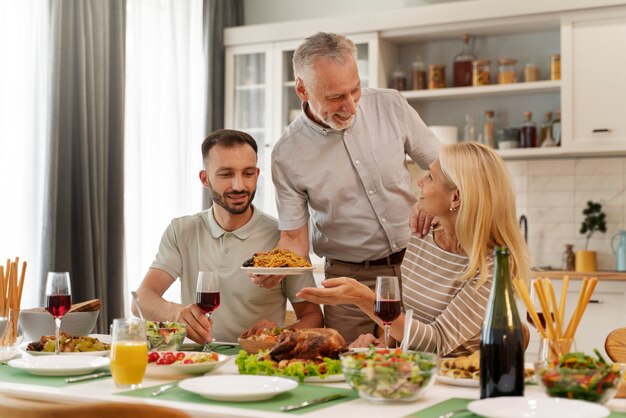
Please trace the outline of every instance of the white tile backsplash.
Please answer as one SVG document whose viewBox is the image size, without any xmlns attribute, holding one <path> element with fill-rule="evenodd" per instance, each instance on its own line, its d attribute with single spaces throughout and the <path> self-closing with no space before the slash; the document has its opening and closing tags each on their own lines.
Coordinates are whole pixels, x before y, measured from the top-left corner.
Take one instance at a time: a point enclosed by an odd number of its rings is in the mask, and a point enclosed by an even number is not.
<svg viewBox="0 0 626 418">
<path fill-rule="evenodd" d="M 607 215 L 607 234 L 597 233 L 590 240 L 589 249 L 598 251 L 598 269 L 603 270 L 611 270 L 615 268 L 615 258 L 610 246 L 611 237 L 618 231 L 626 228 L 626 158 L 609 158 L 584 158 L 506 161 L 516 190 L 517 215 L 525 214 L 528 218 L 529 238 L 528 245 L 534 265 L 561 268 L 562 254 L 567 243 L 574 244 L 574 250 L 585 250 L 585 237 L 578 232 L 583 218 L 582 211 L 588 200 L 602 203 L 603 209 Z"/>
</svg>

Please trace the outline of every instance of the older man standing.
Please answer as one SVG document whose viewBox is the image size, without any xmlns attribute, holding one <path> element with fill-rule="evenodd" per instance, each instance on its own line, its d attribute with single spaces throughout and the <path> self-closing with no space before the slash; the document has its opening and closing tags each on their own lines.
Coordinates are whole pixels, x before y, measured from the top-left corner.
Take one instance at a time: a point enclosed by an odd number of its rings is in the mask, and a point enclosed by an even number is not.
<svg viewBox="0 0 626 418">
<path fill-rule="evenodd" d="M 325 258 L 325 277 L 351 276 L 373 288 L 376 276 L 393 275 L 400 277 L 400 266 L 411 231 L 407 222 L 416 199 L 411 189 L 411 177 L 405 162 L 405 153 L 424 169 L 437 158 L 440 143 L 403 97 L 396 90 L 362 89 L 356 63 L 356 48 L 353 42 L 339 34 L 319 33 L 306 39 L 295 51 L 293 63 L 296 80 L 296 92 L 302 101 L 302 114 L 286 129 L 272 152 L 272 171 L 276 192 L 281 237 L 277 246 L 292 249 L 305 256 L 309 251 L 309 217 L 312 222 L 312 242 L 315 253 Z M 361 334 L 374 331 L 376 325 L 354 305 L 325 306 L 326 326 L 338 329 L 349 343 Z"/>
</svg>

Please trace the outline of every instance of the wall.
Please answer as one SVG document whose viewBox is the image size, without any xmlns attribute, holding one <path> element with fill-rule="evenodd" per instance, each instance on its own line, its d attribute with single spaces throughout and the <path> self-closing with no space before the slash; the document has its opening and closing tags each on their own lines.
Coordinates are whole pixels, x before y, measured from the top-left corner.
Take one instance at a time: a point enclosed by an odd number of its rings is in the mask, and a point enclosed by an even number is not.
<svg viewBox="0 0 626 418">
<path fill-rule="evenodd" d="M 362 13 L 416 6 L 460 0 L 340 0 L 318 0 L 314 1 L 288 0 L 244 0 L 244 24 L 246 25 L 315 18 L 342 15 L 350 15 L 356 12 Z"/>
<path fill-rule="evenodd" d="M 590 239 L 589 249 L 598 251 L 598 270 L 615 270 L 615 258 L 610 246 L 611 237 L 618 231 L 626 228 L 626 158 L 572 158 L 559 159 L 507 161 L 507 165 L 512 176 L 517 194 L 517 204 L 518 216 L 524 214 L 528 217 L 529 235 L 528 245 L 535 266 L 551 266 L 558 269 L 562 264 L 562 254 L 566 243 L 574 244 L 574 250 L 585 250 L 585 238 L 579 231 L 583 218 L 582 210 L 586 207 L 586 201 L 591 200 L 601 203 L 607 216 L 607 230 L 605 234 L 598 232 Z"/>
</svg>

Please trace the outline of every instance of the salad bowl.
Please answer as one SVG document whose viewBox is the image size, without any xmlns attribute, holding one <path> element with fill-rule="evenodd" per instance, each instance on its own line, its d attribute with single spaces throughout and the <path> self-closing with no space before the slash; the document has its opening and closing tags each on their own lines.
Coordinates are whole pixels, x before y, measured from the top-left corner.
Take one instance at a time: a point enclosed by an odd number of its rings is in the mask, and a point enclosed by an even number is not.
<svg viewBox="0 0 626 418">
<path fill-rule="evenodd" d="M 379 402 L 414 401 L 421 397 L 434 382 L 438 369 L 438 356 L 432 353 L 409 351 L 405 352 L 399 349 L 377 349 L 373 347 L 366 351 L 351 351 L 340 355 L 342 367 L 346 380 L 352 388 L 358 391 L 360 397 L 370 401 Z"/>
<path fill-rule="evenodd" d="M 624 374 L 624 365 L 607 363 L 599 354 L 597 360 L 582 353 L 572 352 L 550 361 L 539 362 L 535 364 L 535 370 L 539 383 L 549 396 L 582 400 L 604 404 L 615 396 L 618 390 Z"/>
</svg>

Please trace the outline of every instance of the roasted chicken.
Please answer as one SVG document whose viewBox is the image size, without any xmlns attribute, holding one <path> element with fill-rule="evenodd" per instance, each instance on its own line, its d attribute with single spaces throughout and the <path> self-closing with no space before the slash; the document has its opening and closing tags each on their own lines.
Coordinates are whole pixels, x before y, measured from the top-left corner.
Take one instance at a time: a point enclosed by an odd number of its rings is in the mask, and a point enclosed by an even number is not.
<svg viewBox="0 0 626 418">
<path fill-rule="evenodd" d="M 346 343 L 342 336 L 334 329 L 322 328 L 307 329 L 297 330 L 292 333 L 280 335 L 276 344 L 270 352 L 270 355 L 273 360 L 278 361 L 289 359 L 320 360 L 324 357 L 337 358 L 340 353 L 346 350 Z"/>
</svg>

